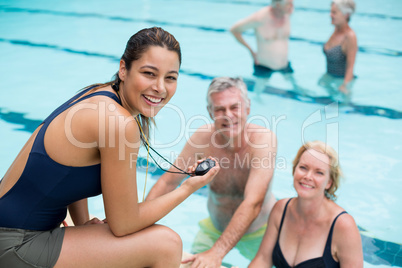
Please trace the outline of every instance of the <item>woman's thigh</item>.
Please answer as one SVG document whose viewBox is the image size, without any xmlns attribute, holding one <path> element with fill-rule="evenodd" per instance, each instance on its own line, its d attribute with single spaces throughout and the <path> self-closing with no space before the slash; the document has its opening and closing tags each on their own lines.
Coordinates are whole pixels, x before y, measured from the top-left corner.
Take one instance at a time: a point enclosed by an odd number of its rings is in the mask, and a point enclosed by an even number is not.
<svg viewBox="0 0 402 268">
<path fill-rule="evenodd" d="M 180 264 L 182 248 L 182 243 L 180 237 L 172 230 L 164 226 L 154 225 L 133 234 L 122 237 L 115 237 L 107 224 L 94 224 L 82 226 L 66 228 L 64 239 L 59 259 L 56 264 L 55 268 L 70 267 L 150 267 L 155 266 L 161 260 L 168 262 L 165 267 L 173 267 L 177 264 L 177 268 Z"/>
</svg>

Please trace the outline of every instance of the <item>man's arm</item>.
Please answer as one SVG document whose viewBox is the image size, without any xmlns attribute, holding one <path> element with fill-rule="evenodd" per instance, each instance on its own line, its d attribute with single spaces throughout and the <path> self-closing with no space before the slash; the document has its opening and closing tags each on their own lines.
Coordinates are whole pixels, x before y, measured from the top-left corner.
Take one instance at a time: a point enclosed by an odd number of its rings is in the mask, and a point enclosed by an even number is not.
<svg viewBox="0 0 402 268">
<path fill-rule="evenodd" d="M 225 255 L 232 249 L 246 232 L 252 223 L 260 213 L 265 197 L 273 176 L 275 164 L 276 148 L 276 140 L 275 135 L 271 132 L 260 135 L 255 135 L 254 139 L 249 141 L 258 140 L 260 144 L 261 140 L 267 140 L 267 148 L 261 149 L 255 148 L 249 164 L 251 168 L 245 190 L 243 202 L 240 204 L 224 232 L 212 248 L 218 252 Z"/>
<path fill-rule="evenodd" d="M 188 176 L 184 174 L 180 174 L 165 172 L 158 180 L 152 188 L 146 198 L 146 200 L 151 200 L 170 192 L 177 188 L 180 183 Z M 183 170 L 187 170 L 187 168 L 193 165 L 200 157 L 196 157 L 202 155 L 202 149 L 196 148 L 195 144 L 191 141 L 194 141 L 202 139 L 203 133 L 200 129 L 195 133 L 194 133 L 186 143 L 182 151 L 175 161 L 176 166 Z M 172 166 L 169 171 L 177 172 L 178 170 Z"/>
<path fill-rule="evenodd" d="M 195 255 L 190 261 L 210 267 L 219 267 L 224 257 L 239 241 L 259 214 L 262 206 L 274 172 L 276 149 L 276 138 L 273 132 L 265 129 L 267 133 L 259 133 L 252 138 L 249 142 L 253 143 L 257 140 L 260 145 L 262 140 L 267 146 L 267 148 L 259 149 L 254 147 L 251 159 L 249 164 L 251 168 L 245 190 L 244 199 L 237 209 L 228 225 L 220 237 L 215 243 L 212 248 L 202 253 Z"/>
<path fill-rule="evenodd" d="M 234 36 L 238 42 L 248 49 L 252 56 L 254 60 L 255 63 L 256 61 L 256 54 L 251 47 L 244 39 L 242 33 L 250 29 L 257 28 L 260 24 L 261 11 L 257 11 L 257 12 L 235 23 L 230 29 L 230 31 Z"/>
</svg>

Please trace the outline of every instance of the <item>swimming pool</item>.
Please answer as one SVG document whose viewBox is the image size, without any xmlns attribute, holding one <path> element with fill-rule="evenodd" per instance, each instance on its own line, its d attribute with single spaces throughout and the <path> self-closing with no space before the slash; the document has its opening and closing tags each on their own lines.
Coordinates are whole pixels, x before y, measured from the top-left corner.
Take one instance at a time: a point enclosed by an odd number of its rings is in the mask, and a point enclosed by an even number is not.
<svg viewBox="0 0 402 268">
<path fill-rule="evenodd" d="M 157 126 L 152 139 L 154 146 L 170 160 L 178 154 L 192 130 L 209 120 L 206 109 L 205 93 L 209 83 L 214 76 L 243 76 L 252 89 L 252 64 L 247 51 L 235 42 L 227 30 L 234 22 L 263 6 L 267 1 L 191 0 L 92 1 L 56 1 L 0 0 L 0 71 L 2 79 L 0 94 L 0 174 L 4 174 L 30 134 L 53 109 L 81 88 L 91 83 L 108 81 L 117 69 L 119 59 L 129 36 L 140 29 L 156 25 L 163 27 L 175 35 L 182 45 L 183 61 L 177 94 L 173 98 L 170 105 L 156 117 Z M 351 26 L 357 32 L 359 47 L 355 70 L 358 78 L 354 86 L 351 106 L 339 106 L 334 104 L 316 83 L 326 68 L 322 47 L 332 31 L 328 15 L 330 1 L 295 0 L 290 47 L 290 57 L 298 84 L 310 90 L 306 97 L 289 91 L 290 85 L 279 76 L 274 75 L 270 85 L 258 102 L 250 91 L 252 103 L 250 119 L 257 123 L 266 125 L 275 131 L 278 137 L 277 167 L 274 175 L 273 190 L 277 198 L 293 196 L 291 169 L 291 162 L 302 141 L 318 139 L 328 141 L 339 152 L 342 166 L 346 177 L 339 190 L 338 203 L 353 215 L 361 230 L 365 252 L 365 267 L 402 266 L 402 226 L 400 184 L 402 180 L 401 169 L 402 137 L 402 78 L 399 70 L 402 54 L 402 37 L 397 34 L 402 27 L 401 0 L 374 1 L 357 1 L 357 13 L 352 17 Z M 182 237 L 185 251 L 189 251 L 193 237 L 198 229 L 197 222 L 207 216 L 205 191 L 201 191 L 186 201 L 160 222 L 176 230 Z M 226 261 L 244 267 L 249 263 L 235 251 L 227 255 Z M 91 199 L 91 213 L 102 217 L 102 202 L 100 198 Z M 161 172 L 155 169 L 147 185 L 148 191 Z M 144 172 L 138 175 L 140 198 L 143 190 Z"/>
</svg>

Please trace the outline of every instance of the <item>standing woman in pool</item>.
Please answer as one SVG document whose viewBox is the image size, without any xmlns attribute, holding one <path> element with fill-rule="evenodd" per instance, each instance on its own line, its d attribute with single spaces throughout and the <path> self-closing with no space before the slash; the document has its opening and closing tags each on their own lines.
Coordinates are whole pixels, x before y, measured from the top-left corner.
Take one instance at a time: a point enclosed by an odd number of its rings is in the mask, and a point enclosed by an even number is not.
<svg viewBox="0 0 402 268">
<path fill-rule="evenodd" d="M 154 224 L 195 191 L 208 183 L 219 170 L 218 166 L 203 176 L 190 178 L 174 191 L 157 199 L 138 203 L 136 176 L 136 162 L 141 139 L 140 132 L 147 134 L 150 118 L 156 115 L 175 93 L 181 60 L 181 53 L 179 44 L 172 35 L 160 28 L 155 27 L 141 30 L 129 39 L 114 81 L 108 83 L 89 86 L 57 109 L 37 128 L 1 181 L 0 190 L 0 267 L 179 267 L 183 247 L 180 237 L 169 228 Z M 88 208 L 86 198 L 102 193 L 107 221 L 89 220 Z M 60 224 L 65 219 L 67 206 L 76 227 L 59 228 Z"/>
<path fill-rule="evenodd" d="M 327 63 L 327 73 L 322 76 L 318 83 L 333 94 L 340 92 L 348 94 L 353 84 L 354 75 L 353 71 L 358 47 L 356 34 L 349 25 L 350 19 L 355 10 L 355 4 L 353 0 L 333 0 L 331 6 L 331 22 L 336 28 L 329 39 L 325 44 L 323 48 Z"/>
<path fill-rule="evenodd" d="M 293 162 L 294 187 L 297 193 L 297 197 L 278 201 L 271 212 L 268 222 L 268 226 L 259 250 L 256 256 L 250 264 L 248 268 L 270 267 L 274 265 L 278 268 L 287 267 L 354 267 L 352 268 L 363 267 L 363 255 L 360 235 L 353 217 L 345 212 L 343 208 L 334 202 L 335 192 L 339 186 L 339 179 L 341 172 L 336 152 L 329 146 L 319 140 L 307 143 L 300 148 Z"/>
</svg>

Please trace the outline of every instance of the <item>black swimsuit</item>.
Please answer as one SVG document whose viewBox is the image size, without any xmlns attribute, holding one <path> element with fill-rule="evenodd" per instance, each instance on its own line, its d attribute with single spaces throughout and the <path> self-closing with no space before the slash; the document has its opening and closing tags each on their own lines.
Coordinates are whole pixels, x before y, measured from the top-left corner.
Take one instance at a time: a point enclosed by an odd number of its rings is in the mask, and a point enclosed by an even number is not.
<svg viewBox="0 0 402 268">
<path fill-rule="evenodd" d="M 325 247 L 324 252 L 322 257 L 315 258 L 304 261 L 293 267 L 302 268 L 319 268 L 324 267 L 322 268 L 335 267 L 340 267 L 339 263 L 334 260 L 332 256 L 331 250 L 332 236 L 334 226 L 336 221 L 339 216 L 348 212 L 344 211 L 337 215 L 337 216 L 332 223 L 327 240 Z M 286 205 L 282 217 L 279 230 L 278 237 L 276 244 L 273 251 L 272 256 L 273 263 L 276 268 L 292 268 L 287 262 L 281 250 L 279 243 L 279 238 L 281 230 L 285 216 L 288 205 L 291 199 L 290 198 Z"/>
</svg>

